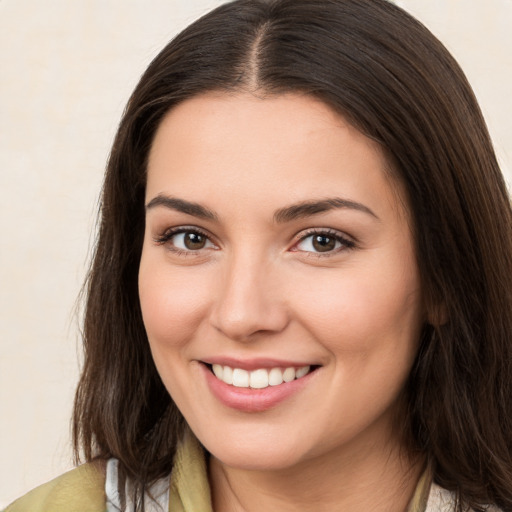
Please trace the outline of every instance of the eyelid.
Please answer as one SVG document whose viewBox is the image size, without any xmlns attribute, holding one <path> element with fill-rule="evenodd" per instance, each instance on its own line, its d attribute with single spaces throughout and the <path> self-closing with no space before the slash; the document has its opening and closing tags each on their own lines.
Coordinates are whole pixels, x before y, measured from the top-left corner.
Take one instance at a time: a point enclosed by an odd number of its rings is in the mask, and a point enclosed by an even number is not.
<svg viewBox="0 0 512 512">
<path fill-rule="evenodd" d="M 317 227 L 304 230 L 294 236 L 294 242 L 292 246 L 289 250 L 292 252 L 301 252 L 309 256 L 326 257 L 333 256 L 339 253 L 356 248 L 356 243 L 353 238 L 340 231 L 330 228 L 315 228 Z M 211 244 L 215 246 L 214 249 L 219 249 L 219 245 L 211 234 L 207 231 L 197 226 L 191 225 L 182 225 L 164 229 L 160 234 L 153 236 L 153 241 L 159 245 L 165 245 L 175 236 L 182 233 L 196 233 L 206 237 Z M 324 252 L 308 251 L 302 250 L 297 248 L 298 244 L 310 237 L 316 235 L 324 235 L 333 238 L 342 245 L 334 250 Z M 173 246 L 168 249 L 178 253 L 194 254 L 196 255 L 206 249 L 210 249 L 212 247 L 195 250 L 184 250 Z"/>
<path fill-rule="evenodd" d="M 218 245 L 214 240 L 212 236 L 205 230 L 196 226 L 190 225 L 182 225 L 163 230 L 160 234 L 153 236 L 153 240 L 156 244 L 163 245 L 167 243 L 174 236 L 181 233 L 196 233 L 206 237 L 216 248 Z M 186 251 L 191 253 L 198 252 L 202 249 L 195 251 Z"/>
<path fill-rule="evenodd" d="M 295 236 L 295 241 L 291 249 L 292 252 L 301 252 L 319 257 L 327 257 L 336 255 L 341 252 L 354 249 L 356 247 L 356 243 L 353 238 L 340 231 L 330 228 L 309 228 L 309 229 L 302 231 Z M 337 241 L 341 243 L 341 247 L 338 248 L 331 251 L 322 252 L 308 251 L 297 249 L 298 244 L 310 237 L 316 235 L 326 235 L 333 238 Z"/>
</svg>

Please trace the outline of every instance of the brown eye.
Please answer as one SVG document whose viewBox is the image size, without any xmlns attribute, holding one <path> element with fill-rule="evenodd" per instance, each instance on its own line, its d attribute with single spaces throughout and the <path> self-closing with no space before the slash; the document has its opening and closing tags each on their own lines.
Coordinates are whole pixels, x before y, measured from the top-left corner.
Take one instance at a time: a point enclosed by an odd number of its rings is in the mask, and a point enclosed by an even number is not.
<svg viewBox="0 0 512 512">
<path fill-rule="evenodd" d="M 296 244 L 292 250 L 320 255 L 321 254 L 327 256 L 338 253 L 339 251 L 353 248 L 355 244 L 350 240 L 344 237 L 341 233 L 335 232 L 319 230 L 318 231 L 309 233 L 302 237 L 300 241 Z"/>
<path fill-rule="evenodd" d="M 208 236 L 198 231 L 179 228 L 177 230 L 165 233 L 164 235 L 156 239 L 159 244 L 166 245 L 169 249 L 177 251 L 188 252 L 199 251 L 203 249 L 215 249 L 215 245 Z"/>
<path fill-rule="evenodd" d="M 183 243 L 186 248 L 190 250 L 198 250 L 202 249 L 206 246 L 207 238 L 203 235 L 199 233 L 191 232 L 184 233 Z"/>
<path fill-rule="evenodd" d="M 312 245 L 314 249 L 318 252 L 326 252 L 331 251 L 336 248 L 336 240 L 334 237 L 323 235 L 314 235 L 312 241 Z"/>
</svg>

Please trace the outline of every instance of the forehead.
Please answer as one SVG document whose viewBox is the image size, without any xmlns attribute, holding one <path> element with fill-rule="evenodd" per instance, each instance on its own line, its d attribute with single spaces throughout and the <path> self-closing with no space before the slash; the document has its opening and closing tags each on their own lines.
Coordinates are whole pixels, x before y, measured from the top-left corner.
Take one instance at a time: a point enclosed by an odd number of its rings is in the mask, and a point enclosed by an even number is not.
<svg viewBox="0 0 512 512">
<path fill-rule="evenodd" d="M 389 165 L 380 146 L 362 134 L 326 104 L 308 95 L 290 94 L 260 98 L 250 94 L 209 93 L 185 101 L 174 108 L 165 116 L 156 133 L 149 156 L 148 169 L 147 196 L 165 193 L 192 195 L 199 201 L 210 201 L 217 197 L 225 200 L 228 195 L 248 195 L 257 197 L 284 196 L 291 201 L 307 200 L 311 197 L 321 198 L 332 194 L 332 188 L 346 196 L 359 196 L 371 202 L 385 201 L 395 209 L 402 209 L 399 186 L 390 178 Z"/>
</svg>

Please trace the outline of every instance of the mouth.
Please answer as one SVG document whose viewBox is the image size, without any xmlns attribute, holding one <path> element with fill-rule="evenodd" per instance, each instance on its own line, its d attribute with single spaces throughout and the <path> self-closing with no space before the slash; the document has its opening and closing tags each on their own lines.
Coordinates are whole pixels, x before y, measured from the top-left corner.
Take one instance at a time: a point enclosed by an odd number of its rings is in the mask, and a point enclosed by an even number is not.
<svg viewBox="0 0 512 512">
<path fill-rule="evenodd" d="M 284 367 L 260 368 L 251 371 L 226 365 L 205 363 L 213 375 L 220 381 L 228 385 L 238 388 L 265 389 L 271 387 L 275 387 L 301 379 L 313 372 L 320 366 L 316 365 L 309 365 L 298 367 Z"/>
<path fill-rule="evenodd" d="M 306 365 L 302 362 L 282 361 L 262 358 L 258 359 L 240 361 L 225 357 L 207 361 L 198 361 L 208 387 L 213 396 L 223 405 L 243 413 L 258 413 L 273 409 L 291 397 L 297 395 L 303 390 L 311 387 L 321 365 Z"/>
</svg>

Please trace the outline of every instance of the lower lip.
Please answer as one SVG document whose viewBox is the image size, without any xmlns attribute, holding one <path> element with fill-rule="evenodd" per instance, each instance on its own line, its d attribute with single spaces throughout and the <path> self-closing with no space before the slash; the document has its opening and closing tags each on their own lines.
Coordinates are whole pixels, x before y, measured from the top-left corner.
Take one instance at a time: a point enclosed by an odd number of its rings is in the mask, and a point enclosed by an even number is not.
<svg viewBox="0 0 512 512">
<path fill-rule="evenodd" d="M 277 386 L 269 386 L 263 389 L 242 388 L 229 385 L 218 379 L 205 364 L 200 364 L 208 385 L 214 396 L 223 404 L 228 407 L 244 412 L 260 412 L 269 410 L 298 392 L 305 386 L 306 386 L 316 371 L 310 372 L 305 376 L 287 383 L 283 383 Z"/>
</svg>

